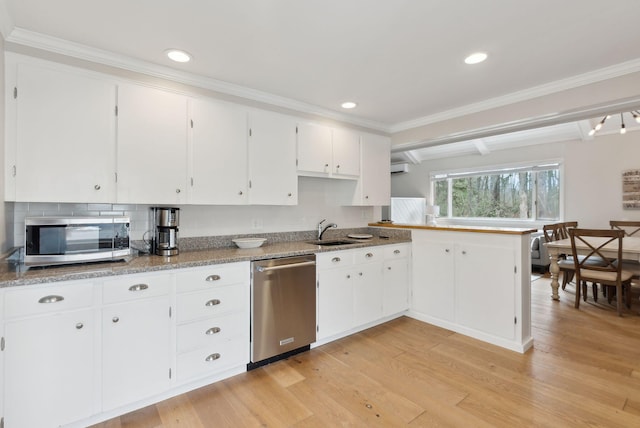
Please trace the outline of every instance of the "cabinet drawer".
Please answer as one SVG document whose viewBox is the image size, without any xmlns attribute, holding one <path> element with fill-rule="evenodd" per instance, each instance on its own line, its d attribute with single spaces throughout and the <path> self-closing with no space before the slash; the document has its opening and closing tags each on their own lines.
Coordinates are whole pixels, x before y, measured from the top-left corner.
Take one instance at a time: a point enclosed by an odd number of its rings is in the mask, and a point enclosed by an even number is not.
<svg viewBox="0 0 640 428">
<path fill-rule="evenodd" d="M 249 327 L 249 313 L 245 311 L 231 313 L 227 315 L 181 325 L 177 329 L 177 350 L 178 354 L 194 350 L 198 348 L 222 345 L 227 342 L 238 337 L 245 337 L 248 341 Z"/>
<path fill-rule="evenodd" d="M 384 254 L 382 247 L 367 247 L 369 248 L 364 248 L 356 250 L 354 259 L 356 264 L 366 263 L 373 262 L 382 261 Z"/>
<path fill-rule="evenodd" d="M 210 290 L 186 294 L 179 294 L 177 297 L 176 317 L 178 323 L 197 319 L 205 317 L 209 317 L 249 308 L 250 303 L 248 290 L 249 284 L 235 286 L 221 287 Z"/>
<path fill-rule="evenodd" d="M 385 260 L 410 257 L 411 255 L 411 244 L 401 244 L 399 245 L 389 245 L 384 247 L 384 256 Z"/>
<path fill-rule="evenodd" d="M 177 292 L 184 292 L 200 290 L 240 283 L 249 283 L 250 279 L 250 266 L 248 262 L 246 263 L 238 263 L 214 265 L 203 268 L 198 268 L 178 271 L 176 275 L 176 286 Z"/>
<path fill-rule="evenodd" d="M 178 381 L 183 381 L 191 378 L 212 375 L 219 371 L 242 365 L 246 365 L 249 361 L 249 337 L 242 337 L 231 341 L 210 346 L 177 356 L 177 377 Z"/>
<path fill-rule="evenodd" d="M 96 287 L 96 284 L 92 282 L 86 282 L 72 283 L 67 282 L 63 283 L 48 284 L 45 286 L 26 286 L 18 290 L 7 291 L 5 295 L 5 307 L 4 313 L 7 318 L 14 317 L 58 312 L 92 306 L 93 302 L 93 298 Z"/>
<path fill-rule="evenodd" d="M 169 273 L 154 275 L 127 275 L 117 279 L 105 280 L 103 290 L 103 302 L 107 304 L 141 299 L 165 295 L 169 293 L 172 281 L 172 275 Z"/>
<path fill-rule="evenodd" d="M 345 250 L 343 251 L 329 252 L 316 254 L 317 269 L 329 269 L 352 265 L 353 265 L 354 261 L 354 250 Z"/>
</svg>

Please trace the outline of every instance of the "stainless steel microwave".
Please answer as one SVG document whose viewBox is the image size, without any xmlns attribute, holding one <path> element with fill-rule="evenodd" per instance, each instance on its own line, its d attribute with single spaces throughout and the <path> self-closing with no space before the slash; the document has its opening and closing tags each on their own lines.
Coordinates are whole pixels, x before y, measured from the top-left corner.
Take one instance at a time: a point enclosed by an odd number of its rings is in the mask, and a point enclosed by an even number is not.
<svg viewBox="0 0 640 428">
<path fill-rule="evenodd" d="M 129 235 L 130 221 L 129 217 L 121 216 L 100 216 L 98 217 L 29 217 L 25 219 L 26 229 L 24 247 L 24 264 L 29 266 L 63 264 L 120 259 L 129 256 L 131 252 Z"/>
</svg>

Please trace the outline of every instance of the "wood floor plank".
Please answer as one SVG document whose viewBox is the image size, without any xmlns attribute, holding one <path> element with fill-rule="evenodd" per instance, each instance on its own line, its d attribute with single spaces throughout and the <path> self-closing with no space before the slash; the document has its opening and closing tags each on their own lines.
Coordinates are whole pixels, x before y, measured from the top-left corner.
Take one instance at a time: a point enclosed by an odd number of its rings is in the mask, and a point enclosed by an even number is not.
<svg viewBox="0 0 640 428">
<path fill-rule="evenodd" d="M 365 331 L 275 363 L 97 425 L 102 428 L 209 427 L 374 427 L 399 426 L 422 427 L 511 427 L 515 426 L 572 427 L 586 426 L 619 427 L 640 427 L 640 288 L 633 291 L 633 307 L 620 318 L 606 300 L 583 303 L 577 311 L 573 306 L 573 285 L 560 292 L 561 301 L 551 301 L 548 277 L 532 282 L 532 331 L 535 346 L 524 355 L 510 351 L 406 317 L 399 318 Z"/>
</svg>

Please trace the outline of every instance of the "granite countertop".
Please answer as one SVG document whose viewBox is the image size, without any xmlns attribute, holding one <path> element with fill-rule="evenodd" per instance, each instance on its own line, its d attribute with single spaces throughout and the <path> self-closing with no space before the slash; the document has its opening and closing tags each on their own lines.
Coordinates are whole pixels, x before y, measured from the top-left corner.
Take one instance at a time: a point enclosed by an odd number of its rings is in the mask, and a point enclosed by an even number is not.
<svg viewBox="0 0 640 428">
<path fill-rule="evenodd" d="M 288 241 L 278 234 L 278 239 L 268 239 L 262 247 L 251 249 L 240 249 L 234 246 L 181 250 L 179 256 L 165 257 L 153 255 L 139 255 L 123 261 L 91 263 L 45 267 L 34 267 L 28 268 L 21 264 L 9 262 L 0 263 L 0 288 L 60 281 L 95 278 L 99 277 L 141 273 L 235 262 L 277 258 L 383 245 L 411 242 L 410 233 L 381 233 L 373 230 L 372 239 L 360 240 L 349 239 L 353 244 L 333 246 L 321 246 L 312 244 L 305 240 Z M 324 239 L 329 240 L 345 237 L 334 233 Z"/>
</svg>

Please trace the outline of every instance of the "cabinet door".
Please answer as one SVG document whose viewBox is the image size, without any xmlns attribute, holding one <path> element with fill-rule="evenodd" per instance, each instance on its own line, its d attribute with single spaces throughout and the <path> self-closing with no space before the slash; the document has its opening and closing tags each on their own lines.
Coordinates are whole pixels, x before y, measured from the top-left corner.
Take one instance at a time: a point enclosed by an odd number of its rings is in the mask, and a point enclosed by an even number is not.
<svg viewBox="0 0 640 428">
<path fill-rule="evenodd" d="M 386 260 L 383 269 L 383 316 L 387 316 L 407 310 L 409 306 L 408 292 L 409 286 L 408 259 L 404 258 L 398 259 Z"/>
<path fill-rule="evenodd" d="M 105 411 L 160 393 L 168 389 L 170 385 L 170 332 L 169 301 L 167 297 L 118 304 L 103 308 L 102 320 L 103 336 L 103 409 Z"/>
<path fill-rule="evenodd" d="M 369 134 L 363 135 L 362 150 L 362 162 L 361 169 L 360 190 L 356 196 L 361 199 L 357 202 L 362 205 L 381 206 L 385 206 L 390 204 L 390 142 L 389 138 L 381 136 Z"/>
<path fill-rule="evenodd" d="M 92 309 L 83 310 L 5 323 L 4 427 L 39 427 L 64 425 L 91 416 L 94 412 L 95 395 L 94 388 L 96 377 L 94 349 L 94 317 Z"/>
<path fill-rule="evenodd" d="M 66 202 L 115 202 L 115 85 L 84 74 L 47 68 L 29 64 L 18 64 L 17 88 L 15 191 L 15 201 Z"/>
<path fill-rule="evenodd" d="M 176 94 L 138 85 L 121 84 L 118 88 L 117 175 L 117 200 L 121 203 L 154 204 L 178 204 L 186 202 L 187 164 L 187 97 Z"/>
<path fill-rule="evenodd" d="M 348 129 L 337 128 L 333 130 L 333 172 L 334 175 L 349 176 L 352 178 L 356 178 L 360 176 L 360 137 L 359 133 Z"/>
<path fill-rule="evenodd" d="M 191 174 L 189 198 L 189 202 L 193 204 L 210 204 L 231 205 L 246 204 L 247 200 L 248 171 L 247 164 L 247 110 L 239 106 L 226 103 L 202 100 L 192 100 L 192 131 L 190 161 L 191 165 L 190 170 Z"/>
<path fill-rule="evenodd" d="M 515 253 L 513 249 L 483 245 L 459 244 L 456 249 L 456 311 L 458 323 L 462 325 L 507 339 L 515 339 Z"/>
<path fill-rule="evenodd" d="M 355 269 L 354 274 L 355 278 L 354 285 L 354 307 L 353 311 L 354 315 L 354 325 L 357 326 L 372 322 L 382 317 L 382 299 L 383 293 L 382 270 L 382 263 L 366 263 L 354 267 Z"/>
<path fill-rule="evenodd" d="M 253 110 L 250 115 L 249 161 L 250 177 L 249 204 L 276 205 L 297 205 L 296 139 L 294 118 L 274 113 L 264 111 Z"/>
<path fill-rule="evenodd" d="M 354 324 L 354 297 L 353 293 L 354 273 L 352 265 L 344 268 L 338 268 L 318 271 L 318 278 L 319 282 L 318 293 L 318 340 L 323 339 L 343 332 L 352 328 Z"/>
<path fill-rule="evenodd" d="M 413 255 L 413 286 L 412 309 L 418 312 L 437 318 L 453 322 L 455 318 L 454 308 L 455 304 L 454 247 L 452 243 L 429 241 L 427 237 L 415 232 L 413 236 L 414 242 L 412 251 Z"/>
<path fill-rule="evenodd" d="M 332 129 L 323 125 L 303 122 L 298 124 L 297 129 L 297 169 L 299 175 L 322 176 L 327 177 L 332 170 Z"/>
</svg>

